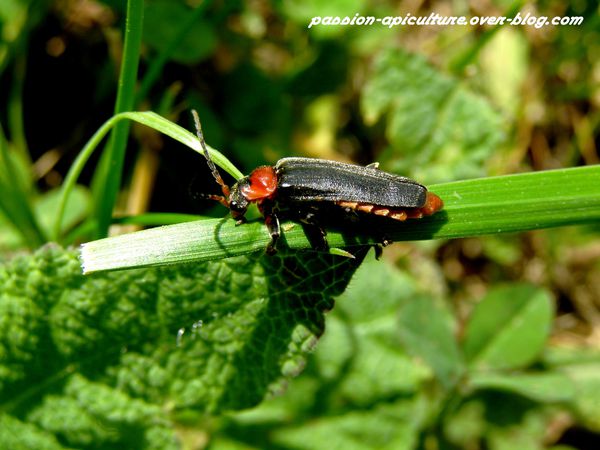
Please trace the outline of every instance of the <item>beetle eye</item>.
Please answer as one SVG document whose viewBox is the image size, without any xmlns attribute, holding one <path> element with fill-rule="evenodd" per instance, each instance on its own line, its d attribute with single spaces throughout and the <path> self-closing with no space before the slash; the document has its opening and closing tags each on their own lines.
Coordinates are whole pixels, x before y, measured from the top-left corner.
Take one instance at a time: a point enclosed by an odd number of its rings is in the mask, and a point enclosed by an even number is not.
<svg viewBox="0 0 600 450">
<path fill-rule="evenodd" d="M 245 205 L 237 200 L 230 200 L 229 205 L 229 206 L 231 210 L 236 212 L 240 212 L 244 211 L 245 207 Z"/>
</svg>

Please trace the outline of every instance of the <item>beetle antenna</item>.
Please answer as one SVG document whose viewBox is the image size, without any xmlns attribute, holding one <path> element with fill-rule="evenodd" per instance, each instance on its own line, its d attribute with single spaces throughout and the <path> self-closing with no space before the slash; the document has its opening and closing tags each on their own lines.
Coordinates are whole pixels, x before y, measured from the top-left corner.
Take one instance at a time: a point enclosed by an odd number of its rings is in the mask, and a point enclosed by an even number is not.
<svg viewBox="0 0 600 450">
<path fill-rule="evenodd" d="M 214 163 L 211 158 L 207 148 L 198 114 L 193 108 L 191 111 L 195 123 L 196 131 L 199 140 L 205 157 L 210 170 L 216 181 L 221 187 L 224 197 L 218 196 L 211 196 L 212 199 L 218 201 L 228 207 L 228 200 L 230 193 L 230 188 L 223 180 Z"/>
</svg>

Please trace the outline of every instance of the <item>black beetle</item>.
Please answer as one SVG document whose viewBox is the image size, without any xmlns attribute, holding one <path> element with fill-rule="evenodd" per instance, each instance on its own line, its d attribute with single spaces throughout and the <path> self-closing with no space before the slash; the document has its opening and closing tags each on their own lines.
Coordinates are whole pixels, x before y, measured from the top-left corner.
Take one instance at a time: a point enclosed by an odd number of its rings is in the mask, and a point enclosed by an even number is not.
<svg viewBox="0 0 600 450">
<path fill-rule="evenodd" d="M 203 152 L 214 178 L 221 187 L 223 195 L 208 195 L 210 199 L 218 201 L 229 209 L 239 225 L 245 221 L 244 215 L 250 203 L 256 203 L 264 218 L 271 237 L 266 253 L 273 253 L 280 234 L 279 214 L 299 220 L 304 224 L 315 227 L 318 231 L 318 248 L 327 249 L 326 233 L 319 223 L 320 211 L 333 207 L 345 212 L 382 216 L 399 221 L 431 215 L 443 208 L 443 201 L 435 194 L 428 191 L 426 187 L 408 178 L 378 170 L 376 162 L 365 167 L 356 165 L 320 159 L 293 157 L 280 159 L 275 166 L 259 166 L 249 175 L 240 179 L 230 188 L 221 177 L 207 150 L 197 113 L 192 111 Z"/>
</svg>

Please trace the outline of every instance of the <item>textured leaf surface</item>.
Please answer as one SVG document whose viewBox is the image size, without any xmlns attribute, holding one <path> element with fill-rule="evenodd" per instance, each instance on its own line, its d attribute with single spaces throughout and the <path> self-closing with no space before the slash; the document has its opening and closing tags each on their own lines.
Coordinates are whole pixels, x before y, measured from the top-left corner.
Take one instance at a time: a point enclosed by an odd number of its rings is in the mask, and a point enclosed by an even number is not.
<svg viewBox="0 0 600 450">
<path fill-rule="evenodd" d="M 7 414 L 0 414 L 0 443 L 3 448 L 18 450 L 29 450 L 33 449 L 40 450 L 67 450 L 68 448 L 60 444 L 56 437 L 51 433 L 40 429 L 34 425 L 23 422 Z"/>
<path fill-rule="evenodd" d="M 280 390 L 286 378 L 296 375 L 302 370 L 306 353 L 312 349 L 324 328 L 324 313 L 333 307 L 333 298 L 342 292 L 360 260 L 310 253 L 295 256 L 280 254 L 273 258 L 254 255 L 195 265 L 112 273 L 85 277 L 81 275 L 76 253 L 46 246 L 34 255 L 19 257 L 0 269 L 0 407 L 12 416 L 6 421 L 13 431 L 35 427 L 31 434 L 43 439 L 47 432 L 76 448 L 89 445 L 122 446 L 129 448 L 177 448 L 172 426 L 173 413 L 188 410 L 214 413 L 253 407 L 273 390 Z M 0 441 L 0 448 L 8 448 L 7 441 Z"/>
<path fill-rule="evenodd" d="M 444 75 L 428 64 L 423 57 L 400 50 L 393 50 L 382 54 L 376 61 L 373 74 L 366 85 L 362 97 L 362 107 L 366 120 L 372 122 L 387 114 L 387 136 L 395 151 L 382 155 L 381 161 L 385 163 L 385 168 L 398 173 L 412 174 L 416 178 L 424 181 L 469 178 L 482 175 L 480 164 L 495 152 L 502 138 L 500 118 L 486 100 L 469 91 L 456 80 Z"/>
<path fill-rule="evenodd" d="M 395 449 L 414 448 L 419 439 L 420 430 L 427 425 L 432 406 L 429 397 L 420 393 L 424 386 L 431 386 L 432 371 L 407 353 L 402 345 L 400 307 L 418 299 L 416 293 L 423 288 L 409 275 L 369 256 L 356 272 L 348 288 L 336 301 L 336 307 L 327 318 L 327 331 L 302 376 L 292 380 L 285 396 L 272 398 L 253 410 L 232 415 L 232 421 L 215 439 L 214 448 L 320 448 L 361 449 L 384 448 Z M 238 447 L 223 439 L 219 436 L 238 437 Z M 261 432 L 266 427 L 269 433 Z"/>
</svg>

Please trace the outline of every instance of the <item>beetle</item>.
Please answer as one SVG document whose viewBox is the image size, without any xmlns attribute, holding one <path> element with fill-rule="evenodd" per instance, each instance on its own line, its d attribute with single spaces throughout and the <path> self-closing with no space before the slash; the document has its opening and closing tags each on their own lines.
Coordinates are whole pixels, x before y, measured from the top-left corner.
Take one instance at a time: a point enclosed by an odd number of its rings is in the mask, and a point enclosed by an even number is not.
<svg viewBox="0 0 600 450">
<path fill-rule="evenodd" d="M 325 232 L 320 223 L 324 216 L 333 210 L 348 215 L 353 215 L 354 219 L 360 220 L 361 215 L 380 216 L 401 222 L 410 219 L 416 219 L 431 215 L 443 208 L 443 201 L 424 186 L 411 179 L 378 170 L 378 163 L 363 166 L 321 159 L 298 157 L 281 158 L 274 166 L 261 166 L 255 169 L 247 176 L 236 181 L 231 188 L 224 182 L 208 152 L 197 113 L 192 111 L 198 137 L 206 160 L 214 178 L 221 187 L 222 195 L 208 195 L 207 198 L 218 201 L 229 209 L 237 224 L 244 223 L 246 210 L 251 203 L 256 203 L 265 220 L 271 239 L 266 250 L 270 254 L 276 253 L 276 244 L 280 236 L 279 216 L 296 219 L 315 230 L 313 246 L 323 249 L 328 249 Z M 391 242 L 383 239 L 383 246 Z"/>
</svg>

